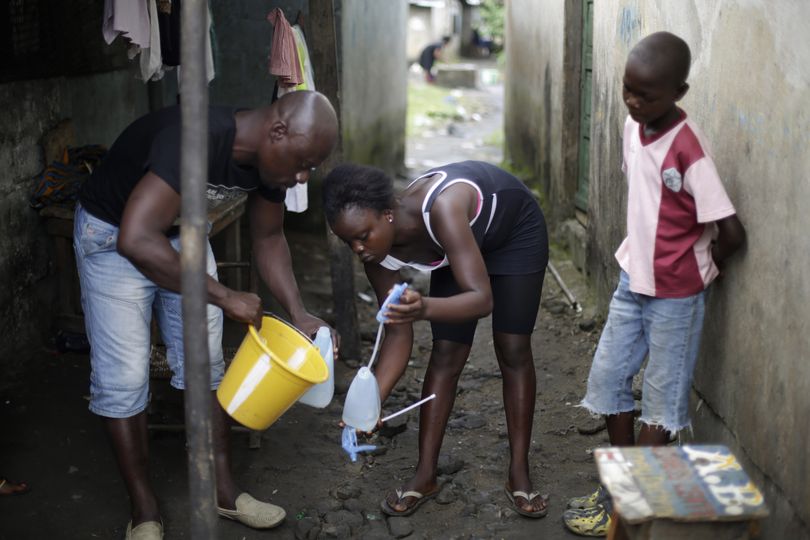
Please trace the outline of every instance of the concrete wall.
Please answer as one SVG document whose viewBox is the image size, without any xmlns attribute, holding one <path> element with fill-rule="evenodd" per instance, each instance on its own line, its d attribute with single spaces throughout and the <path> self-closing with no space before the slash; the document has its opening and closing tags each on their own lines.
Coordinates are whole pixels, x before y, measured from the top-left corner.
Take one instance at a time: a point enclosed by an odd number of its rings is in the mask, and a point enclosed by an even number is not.
<svg viewBox="0 0 810 540">
<path fill-rule="evenodd" d="M 810 281 L 805 278 L 810 256 L 804 232 L 810 228 L 810 183 L 806 180 L 810 166 L 810 69 L 810 40 L 805 38 L 810 5 L 801 0 L 727 0 L 668 3 L 633 0 L 600 0 L 594 3 L 594 39 L 590 186 L 587 235 L 588 269 L 604 312 L 619 272 L 613 255 L 625 232 L 626 183 L 620 170 L 622 125 L 627 112 L 621 100 L 622 73 L 628 51 L 641 37 L 657 30 L 669 30 L 684 37 L 693 50 L 691 89 L 681 104 L 707 133 L 720 174 L 748 232 L 748 246 L 730 261 L 725 278 L 711 288 L 703 345 L 695 382 L 694 422 L 696 442 L 723 442 L 733 449 L 764 493 L 773 515 L 763 526 L 763 538 L 810 538 L 810 468 L 807 463 L 807 442 L 810 438 L 810 368 L 806 362 L 810 343 Z M 579 113 L 566 97 L 578 92 L 575 60 L 576 2 L 513 0 L 507 4 L 506 145 L 509 160 L 535 174 L 537 184 L 549 198 L 552 231 L 570 210 L 576 171 L 567 153 L 578 144 L 571 132 Z"/>
<path fill-rule="evenodd" d="M 373 165 L 392 172 L 399 169 L 404 162 L 407 95 L 407 69 L 405 48 L 407 23 L 407 3 L 403 0 L 391 0 L 380 2 L 374 0 L 342 0 L 340 13 L 341 69 L 341 113 L 344 160 Z"/>
<path fill-rule="evenodd" d="M 55 283 L 52 275 L 49 242 L 38 213 L 29 207 L 29 200 L 34 184 L 33 177 L 41 172 L 45 165 L 40 141 L 43 135 L 63 119 L 71 117 L 76 134 L 76 144 L 100 143 L 109 145 L 125 125 L 148 109 L 147 93 L 143 83 L 134 80 L 135 71 L 127 69 L 73 78 L 63 77 L 4 83 L 0 85 L 0 167 L 4 172 L 0 179 L 0 281 L 6 285 L 0 289 L 0 320 L 7 336 L 0 347 L 0 370 L 7 375 L 19 366 L 17 355 L 22 345 L 32 339 L 41 340 L 47 336 L 55 298 Z"/>
<path fill-rule="evenodd" d="M 728 0 L 661 3 L 621 0 L 595 1 L 594 32 L 594 78 L 590 208 L 591 268 L 604 302 L 615 282 L 617 269 L 612 256 L 623 234 L 625 184 L 619 169 L 621 157 L 621 128 L 626 112 L 621 100 L 623 64 L 632 45 L 649 32 L 666 29 L 683 37 L 694 51 L 689 93 L 681 105 L 700 124 L 710 140 L 718 170 L 748 232 L 747 250 L 729 262 L 726 278 L 712 287 L 695 388 L 703 403 L 696 416 L 695 437 L 697 441 L 719 441 L 729 444 L 764 491 L 773 516 L 764 523 L 763 538 L 810 538 L 810 470 L 807 446 L 810 437 L 810 367 L 807 360 L 810 349 L 810 284 L 806 270 L 810 265 L 806 234 L 810 227 L 810 184 L 806 178 L 810 169 L 810 69 L 810 48 L 805 21 L 810 20 L 810 4 L 802 0 Z"/>
<path fill-rule="evenodd" d="M 266 19 L 267 14 L 276 7 L 281 8 L 292 25 L 300 10 L 306 22 L 308 14 L 309 0 L 242 0 L 235 2 L 224 0 L 212 0 L 211 8 L 216 38 L 216 51 L 215 62 L 218 76 L 210 83 L 210 103 L 227 104 L 250 108 L 270 105 L 275 79 L 269 74 L 267 61 L 271 48 L 274 27 Z"/>
<path fill-rule="evenodd" d="M 514 0 L 506 4 L 505 23 L 505 117 L 506 159 L 519 169 L 527 171 L 532 178 L 531 182 L 546 196 L 545 210 L 552 229 L 564 219 L 573 215 L 573 196 L 576 190 L 576 168 L 579 100 L 580 4 L 578 0 L 550 0 L 542 2 L 531 0 Z"/>
</svg>

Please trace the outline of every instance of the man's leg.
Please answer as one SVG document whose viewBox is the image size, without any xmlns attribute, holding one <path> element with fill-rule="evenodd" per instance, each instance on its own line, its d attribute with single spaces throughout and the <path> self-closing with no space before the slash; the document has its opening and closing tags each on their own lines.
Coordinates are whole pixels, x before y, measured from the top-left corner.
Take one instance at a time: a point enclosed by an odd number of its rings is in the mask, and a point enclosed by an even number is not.
<svg viewBox="0 0 810 540">
<path fill-rule="evenodd" d="M 77 205 L 74 223 L 74 249 L 80 281 L 86 331 L 91 345 L 90 410 L 101 417 L 130 498 L 133 526 L 146 521 L 159 521 L 158 504 L 148 478 L 148 453 L 146 409 L 148 398 L 151 309 L 156 286 L 127 260 L 116 252 L 118 228 L 94 217 Z"/>
<path fill-rule="evenodd" d="M 111 442 L 118 466 L 130 497 L 132 521 L 133 527 L 143 522 L 150 521 L 160 521 L 160 516 L 157 500 L 148 478 L 148 462 L 147 419 L 144 411 L 132 417 L 126 418 L 103 418 L 103 423 Z"/>
<path fill-rule="evenodd" d="M 215 393 L 212 397 L 212 433 L 215 473 L 217 492 L 217 503 L 220 508 L 234 509 L 237 496 L 243 492 L 237 486 L 233 478 L 231 468 L 230 443 L 230 422 L 229 418 L 218 402 Z"/>
</svg>

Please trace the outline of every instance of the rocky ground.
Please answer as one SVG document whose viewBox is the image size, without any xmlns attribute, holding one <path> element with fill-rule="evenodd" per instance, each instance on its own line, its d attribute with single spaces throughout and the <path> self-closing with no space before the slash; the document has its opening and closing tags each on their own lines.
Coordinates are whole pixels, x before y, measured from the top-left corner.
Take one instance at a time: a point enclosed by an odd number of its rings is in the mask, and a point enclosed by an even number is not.
<svg viewBox="0 0 810 540">
<path fill-rule="evenodd" d="M 373 304 L 357 298 L 365 357 L 336 362 L 336 397 L 327 409 L 318 410 L 297 404 L 261 436 L 261 449 L 249 449 L 247 433 L 234 431 L 233 458 L 237 479 L 254 495 L 283 506 L 287 511 L 286 523 L 271 532 L 253 531 L 233 522 L 219 522 L 219 539 L 295 538 L 300 539 L 349 538 L 573 538 L 559 520 L 568 497 L 586 493 L 596 481 L 591 449 L 607 442 L 602 424 L 575 407 L 581 397 L 600 328 L 582 278 L 563 254 L 553 250 L 552 261 L 585 309 L 575 312 L 550 274 L 546 275 L 541 308 L 532 341 L 538 376 L 538 391 L 531 454 L 534 488 L 550 495 L 550 514 L 543 520 L 530 520 L 515 514 L 504 494 L 508 452 L 499 373 L 493 351 L 489 319 L 480 322 L 471 357 L 461 377 L 456 403 L 441 453 L 441 494 L 410 517 L 388 518 L 379 509 L 381 499 L 411 476 L 417 457 L 418 413 L 398 417 L 368 441 L 379 449 L 353 463 L 341 449 L 338 423 L 347 387 L 361 361 L 368 359 L 376 332 Z M 78 538 L 122 538 L 128 517 L 128 501 L 100 424 L 86 409 L 88 358 L 83 354 L 55 354 L 48 347 L 31 349 L 20 377 L 0 385 L 0 473 L 31 483 L 30 494 L 0 499 L 0 539 Z M 409 140 L 408 165 L 417 170 L 455 159 L 485 159 L 498 163 L 501 154 L 490 131 L 499 129 L 501 92 L 497 84 L 453 94 L 453 99 L 475 104 L 475 114 L 432 125 L 428 132 Z M 154 486 L 161 500 L 167 539 L 189 538 L 186 470 L 183 431 L 154 430 L 150 442 Z M 300 285 L 309 308 L 329 321 L 332 303 L 324 238 L 296 233 L 289 235 Z M 411 366 L 383 408 L 390 413 L 418 399 L 431 342 L 428 325 L 418 324 Z M 170 389 L 166 380 L 154 380 L 150 422 L 171 425 L 182 422 L 182 394 Z M 228 326 L 228 345 L 235 346 L 244 334 L 244 328 Z M 359 269 L 356 278 L 358 293 L 373 294 Z"/>
</svg>

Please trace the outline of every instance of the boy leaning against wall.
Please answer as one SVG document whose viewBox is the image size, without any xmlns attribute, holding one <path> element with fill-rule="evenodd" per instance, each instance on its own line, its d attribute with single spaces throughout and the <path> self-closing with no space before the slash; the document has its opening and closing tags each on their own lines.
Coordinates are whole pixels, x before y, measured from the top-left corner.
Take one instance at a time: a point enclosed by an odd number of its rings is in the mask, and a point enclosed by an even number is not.
<svg viewBox="0 0 810 540">
<path fill-rule="evenodd" d="M 688 92 L 687 78 L 691 59 L 689 47 L 682 39 L 665 31 L 646 36 L 629 52 L 623 79 L 623 98 L 629 113 L 624 126 L 622 168 L 628 183 L 627 235 L 615 255 L 621 268 L 619 283 L 610 302 L 608 317 L 589 374 L 586 396 L 580 404 L 592 413 L 605 416 L 611 446 L 663 445 L 690 423 L 688 407 L 690 389 L 702 331 L 705 295 L 708 287 L 719 274 L 724 261 L 743 244 L 746 235 L 707 151 L 704 135 L 676 104 Z M 584 536 L 605 536 L 610 524 L 610 500 L 601 485 L 593 494 L 571 499 L 562 519 L 569 530 Z M 631 381 L 649 355 L 642 388 L 641 426 L 637 440 L 634 431 L 634 404 Z"/>
</svg>

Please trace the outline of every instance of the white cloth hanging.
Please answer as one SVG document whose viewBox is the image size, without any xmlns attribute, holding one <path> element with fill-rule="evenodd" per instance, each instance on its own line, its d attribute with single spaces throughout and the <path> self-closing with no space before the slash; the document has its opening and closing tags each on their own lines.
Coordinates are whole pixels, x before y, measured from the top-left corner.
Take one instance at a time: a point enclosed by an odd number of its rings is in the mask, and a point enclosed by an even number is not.
<svg viewBox="0 0 810 540">
<path fill-rule="evenodd" d="M 150 23 L 147 0 L 105 0 L 102 28 L 102 34 L 107 44 L 111 44 L 119 34 L 123 34 L 130 42 L 139 47 L 150 47 Z"/>
<path fill-rule="evenodd" d="M 162 78 L 164 74 L 160 43 L 160 34 L 158 21 L 157 6 L 155 0 L 147 0 L 149 6 L 148 15 L 149 13 L 150 33 L 149 42 L 147 47 L 142 47 L 140 61 L 141 76 L 143 81 L 158 80 Z"/>
<path fill-rule="evenodd" d="M 212 18 L 210 8 L 207 11 L 207 30 L 205 38 L 205 46 L 206 78 L 209 83 L 215 78 L 215 67 L 213 57 L 211 37 Z M 181 78 L 181 71 L 182 66 L 177 66 L 177 73 L 178 89 L 182 95 L 182 89 L 180 84 Z"/>
<path fill-rule="evenodd" d="M 315 90 L 314 78 L 313 73 L 312 66 L 303 32 L 297 24 L 292 26 L 293 36 L 295 40 L 298 57 L 304 81 L 299 85 L 290 87 L 286 87 L 279 85 L 278 92 L 279 97 L 290 92 L 301 90 Z M 307 184 L 297 184 L 293 187 L 286 190 L 285 205 L 288 211 L 298 213 L 302 213 L 308 209 L 308 193 Z"/>
</svg>

